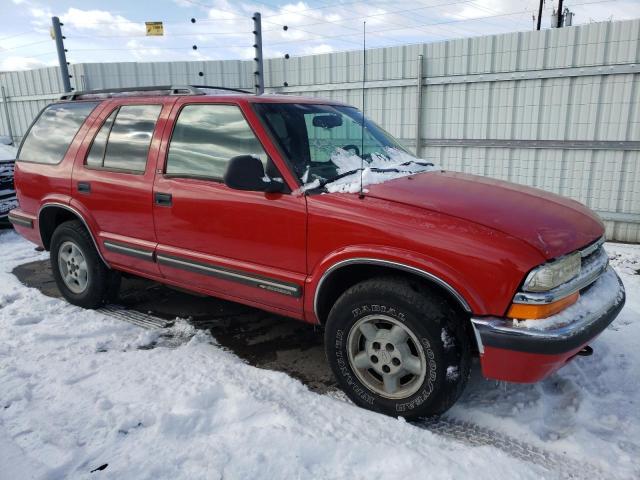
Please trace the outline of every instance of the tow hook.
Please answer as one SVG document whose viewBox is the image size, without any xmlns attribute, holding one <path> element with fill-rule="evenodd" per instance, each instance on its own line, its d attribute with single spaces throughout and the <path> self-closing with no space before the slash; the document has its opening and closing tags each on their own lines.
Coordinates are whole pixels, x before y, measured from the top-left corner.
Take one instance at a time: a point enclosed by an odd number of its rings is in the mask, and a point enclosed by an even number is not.
<svg viewBox="0 0 640 480">
<path fill-rule="evenodd" d="M 581 356 L 591 356 L 593 353 L 593 348 L 589 346 L 586 346 L 582 348 L 576 355 Z"/>
</svg>

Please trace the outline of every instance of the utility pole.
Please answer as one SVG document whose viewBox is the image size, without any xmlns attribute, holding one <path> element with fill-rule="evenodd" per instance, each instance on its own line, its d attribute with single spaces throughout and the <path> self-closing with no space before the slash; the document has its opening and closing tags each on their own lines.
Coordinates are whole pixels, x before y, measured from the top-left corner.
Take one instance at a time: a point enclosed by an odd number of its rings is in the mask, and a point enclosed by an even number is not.
<svg viewBox="0 0 640 480">
<path fill-rule="evenodd" d="M 255 79 L 254 83 L 256 94 L 260 95 L 264 93 L 264 80 L 263 61 L 262 42 L 261 19 L 261 15 L 259 12 L 255 12 L 253 16 L 254 26 L 254 43 L 255 55 L 254 59 L 255 63 L 254 79 Z"/>
<path fill-rule="evenodd" d="M 63 25 L 60 21 L 58 17 L 52 17 L 52 22 L 53 34 L 55 39 L 61 76 L 64 90 L 64 92 L 71 92 L 70 78 L 66 56 L 66 51 L 63 40 L 66 38 L 62 36 L 61 26 Z"/>
<path fill-rule="evenodd" d="M 536 30 L 540 30 L 541 28 L 541 22 L 544 0 L 539 0 L 539 7 L 537 19 L 537 25 Z"/>
<path fill-rule="evenodd" d="M 559 0 L 557 14 L 557 23 L 556 27 L 560 29 L 563 25 L 563 15 L 562 11 L 563 5 L 563 0 Z"/>
</svg>

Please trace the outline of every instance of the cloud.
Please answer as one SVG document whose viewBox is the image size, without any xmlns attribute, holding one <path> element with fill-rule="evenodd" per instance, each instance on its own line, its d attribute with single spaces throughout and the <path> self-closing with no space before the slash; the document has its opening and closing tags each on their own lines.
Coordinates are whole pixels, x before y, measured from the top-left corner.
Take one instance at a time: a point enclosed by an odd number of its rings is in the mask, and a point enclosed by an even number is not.
<svg viewBox="0 0 640 480">
<path fill-rule="evenodd" d="M 73 27 L 79 30 L 101 31 L 137 34 L 145 34 L 145 25 L 141 22 L 133 22 L 120 15 L 114 15 L 107 11 L 101 10 L 82 10 L 75 8 L 69 8 L 67 12 L 61 16 L 66 25 Z"/>
<path fill-rule="evenodd" d="M 0 63 L 0 71 L 8 71 L 25 70 L 42 67 L 48 66 L 48 64 L 42 60 L 31 57 L 21 56 L 10 56 L 3 59 Z"/>
<path fill-rule="evenodd" d="M 317 54 L 323 54 L 330 53 L 334 51 L 334 49 L 331 45 L 325 44 L 322 44 L 310 47 L 306 47 L 304 53 L 312 55 Z"/>
</svg>

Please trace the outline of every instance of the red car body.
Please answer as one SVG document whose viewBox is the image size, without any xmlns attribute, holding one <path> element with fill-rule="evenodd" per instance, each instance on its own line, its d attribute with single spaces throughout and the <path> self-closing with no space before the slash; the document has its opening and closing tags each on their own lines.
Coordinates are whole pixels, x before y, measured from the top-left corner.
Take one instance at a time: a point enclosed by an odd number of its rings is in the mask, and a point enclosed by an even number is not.
<svg viewBox="0 0 640 480">
<path fill-rule="evenodd" d="M 528 187 L 460 173 L 431 172 L 399 178 L 369 187 L 365 196 L 348 193 L 309 195 L 300 192 L 300 184 L 252 106 L 255 102 L 323 103 L 317 99 L 241 95 L 166 97 L 104 99 L 87 118 L 61 163 L 53 166 L 17 161 L 15 176 L 20 208 L 11 212 L 16 231 L 34 243 L 48 248 L 43 216 L 49 208 L 68 208 L 86 224 L 104 261 L 113 268 L 198 292 L 236 301 L 314 324 L 325 321 L 330 303 L 327 288 L 341 268 L 357 265 L 413 271 L 431 280 L 448 293 L 470 318 L 504 318 L 525 276 L 537 266 L 598 241 L 604 234 L 603 224 L 591 210 L 574 201 Z M 183 104 L 222 103 L 238 105 L 292 193 L 269 193 L 233 190 L 224 184 L 198 179 L 171 178 L 163 174 L 172 127 Z M 87 168 L 83 162 L 101 123 L 117 105 L 161 103 L 162 109 L 151 143 L 145 172 L 139 175 Z M 535 382 L 560 368 L 600 331 L 575 345 L 550 352 L 478 344 L 483 373 L 488 378 L 521 382 Z M 171 192 L 171 209 L 154 201 L 156 193 Z M 91 195 L 78 191 L 79 184 L 90 183 Z M 243 277 L 265 279 L 263 284 L 241 281 Z M 216 271 L 236 275 L 232 280 Z M 179 268 L 187 263 L 197 268 Z"/>
</svg>

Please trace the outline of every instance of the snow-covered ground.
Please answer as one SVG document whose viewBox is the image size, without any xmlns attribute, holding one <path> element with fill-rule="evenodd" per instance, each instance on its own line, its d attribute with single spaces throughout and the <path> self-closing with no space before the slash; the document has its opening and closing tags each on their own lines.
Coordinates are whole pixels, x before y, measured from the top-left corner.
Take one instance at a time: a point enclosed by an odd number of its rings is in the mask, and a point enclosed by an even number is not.
<svg viewBox="0 0 640 480">
<path fill-rule="evenodd" d="M 525 462 L 508 447 L 496 448 L 488 438 L 481 447 L 430 431 L 420 423 L 412 424 L 359 409 L 335 394 L 318 395 L 284 373 L 254 368 L 222 348 L 208 335 L 179 322 L 174 333 L 186 339 L 178 348 L 159 347 L 144 349 L 159 340 L 160 331 L 148 331 L 93 311 L 85 311 L 26 287 L 10 273 L 15 265 L 47 257 L 10 230 L 0 235 L 0 478 L 15 480 L 31 478 L 196 479 L 401 478 L 510 479 L 559 478 L 561 473 L 545 469 L 542 462 Z M 638 478 L 640 474 L 640 378 L 638 374 L 640 331 L 638 293 L 640 289 L 640 246 L 606 245 L 627 288 L 627 305 L 619 318 L 594 344 L 594 356 L 576 360 L 550 379 L 538 385 L 513 385 L 482 380 L 476 369 L 465 394 L 447 417 L 474 422 L 498 437 L 505 435 L 584 464 L 585 468 L 574 470 L 575 478 L 600 478 L 599 470 L 611 478 Z"/>
</svg>

